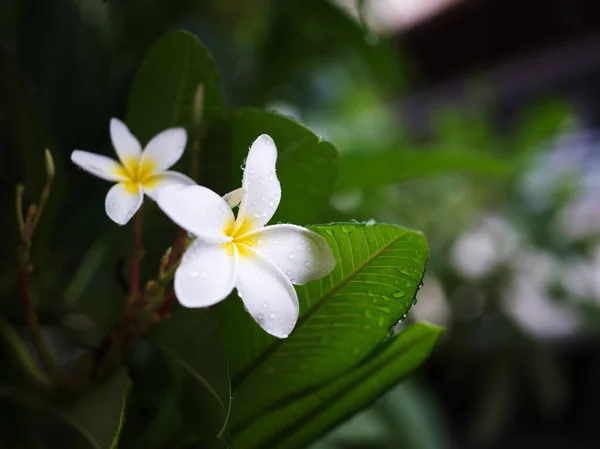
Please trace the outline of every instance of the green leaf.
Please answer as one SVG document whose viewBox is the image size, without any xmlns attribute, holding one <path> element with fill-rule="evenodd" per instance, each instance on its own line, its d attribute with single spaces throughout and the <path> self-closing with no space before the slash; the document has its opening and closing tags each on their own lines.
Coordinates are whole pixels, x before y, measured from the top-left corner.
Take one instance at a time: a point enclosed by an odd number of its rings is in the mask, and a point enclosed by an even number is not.
<svg viewBox="0 0 600 449">
<path fill-rule="evenodd" d="M 371 225 L 350 223 L 309 227 L 324 237 L 333 251 L 337 264 L 335 269 L 325 277 L 296 288 L 299 297 L 300 315 L 295 329 L 288 339 L 279 340 L 262 331 L 245 311 L 237 298 L 230 298 L 221 308 L 223 330 L 227 345 L 236 400 L 231 419 L 231 428 L 235 430 L 268 409 L 288 400 L 292 396 L 330 381 L 355 365 L 371 353 L 389 334 L 391 329 L 410 308 L 424 273 L 428 250 L 424 237 L 421 233 L 391 225 Z"/>
<path fill-rule="evenodd" d="M 299 224 L 309 223 L 314 220 L 332 192 L 337 170 L 338 160 L 337 151 L 333 145 L 323 140 L 308 129 L 293 120 L 277 113 L 251 109 L 239 109 L 232 113 L 233 152 L 231 189 L 241 186 L 242 173 L 241 166 L 253 141 L 261 134 L 269 134 L 274 140 L 278 149 L 277 174 L 282 186 L 282 200 L 272 221 L 292 222 Z"/>
<path fill-rule="evenodd" d="M 194 111 L 197 89 L 202 84 L 204 89 L 203 124 L 211 127 L 213 123 L 220 123 L 228 115 L 219 88 L 218 69 L 212 56 L 196 37 L 185 31 L 174 30 L 168 32 L 153 45 L 144 59 L 134 80 L 129 97 L 126 117 L 126 121 L 133 133 L 144 146 L 152 137 L 170 127 L 184 127 L 188 133 L 188 147 L 175 169 L 196 178 L 196 173 L 190 173 L 191 162 L 194 154 L 198 155 L 198 149 L 192 150 L 195 137 L 194 122 Z M 145 244 L 146 260 L 158 260 L 175 237 L 172 222 L 166 218 L 153 203 L 144 207 L 144 233 L 154 235 Z M 153 276 L 154 272 L 144 272 L 145 275 Z"/>
<path fill-rule="evenodd" d="M 121 430 L 123 416 L 126 404 L 126 399 L 131 383 L 126 369 L 121 368 L 100 384 L 95 385 L 92 389 L 71 403 L 64 407 L 65 412 L 75 420 L 97 442 L 97 447 L 110 449 L 114 448 Z"/>
<path fill-rule="evenodd" d="M 6 387 L 0 388 L 0 401 L 10 401 L 33 414 L 29 417 L 31 436 L 39 437 L 41 446 L 35 447 L 48 447 L 49 438 L 47 432 L 56 433 L 59 427 L 67 427 L 71 432 L 61 432 L 63 448 L 78 448 L 113 449 L 117 443 L 122 423 L 123 410 L 126 403 L 125 399 L 130 385 L 130 380 L 125 369 L 120 369 L 103 382 L 94 386 L 80 397 L 63 404 L 52 404 L 48 398 L 34 395 L 27 391 L 12 387 Z"/>
<path fill-rule="evenodd" d="M 173 368 L 183 374 L 184 384 L 181 406 L 187 409 L 183 417 L 190 432 L 205 441 L 210 442 L 218 438 L 225 438 L 231 403 L 231 395 L 228 364 L 225 350 L 222 344 L 217 317 L 212 309 L 185 309 L 177 308 L 166 322 L 162 323 L 150 339 L 151 343 L 163 353 Z"/>
<path fill-rule="evenodd" d="M 258 420 L 238 434 L 233 435 L 236 449 L 250 449 L 267 447 L 281 449 L 303 448 L 315 439 L 342 421 L 366 406 L 393 387 L 398 381 L 416 369 L 431 353 L 442 331 L 440 328 L 426 323 L 417 323 L 396 336 L 383 350 L 362 364 L 326 385 L 264 415 Z"/>
<path fill-rule="evenodd" d="M 187 129 L 189 136 L 193 128 L 193 117 L 195 93 L 199 85 L 204 85 L 204 107 L 203 112 L 204 120 L 209 122 L 214 118 L 220 118 L 225 114 L 224 103 L 219 90 L 218 69 L 212 56 L 196 37 L 185 31 L 175 30 L 167 33 L 154 44 L 144 59 L 135 78 L 129 97 L 126 119 L 128 125 L 136 137 L 144 144 L 156 134 L 170 127 L 181 126 Z"/>
<path fill-rule="evenodd" d="M 537 102 L 527 107 L 520 115 L 517 121 L 517 128 L 515 132 L 514 145 L 517 150 L 525 154 L 543 149 L 543 145 L 550 139 L 557 137 L 560 132 L 563 131 L 573 124 L 574 113 L 573 107 L 562 99 L 545 99 L 547 100 Z"/>
<path fill-rule="evenodd" d="M 340 171 L 336 188 L 340 190 L 355 187 L 374 187 L 403 182 L 410 180 L 435 176 L 451 173 L 472 173 L 499 176 L 509 174 L 511 170 L 511 165 L 489 154 L 460 151 L 456 152 L 440 151 L 429 152 L 397 150 L 372 154 L 350 153 L 343 154 L 340 161 Z"/>
</svg>

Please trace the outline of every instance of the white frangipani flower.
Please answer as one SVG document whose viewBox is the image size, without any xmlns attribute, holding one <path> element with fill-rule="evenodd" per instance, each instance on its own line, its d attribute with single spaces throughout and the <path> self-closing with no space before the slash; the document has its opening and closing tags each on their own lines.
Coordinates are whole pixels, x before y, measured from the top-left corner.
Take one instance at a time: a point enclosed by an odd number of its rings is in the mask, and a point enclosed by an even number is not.
<svg viewBox="0 0 600 449">
<path fill-rule="evenodd" d="M 181 128 L 170 128 L 160 133 L 150 140 L 143 151 L 139 142 L 131 133 L 125 124 L 114 117 L 110 122 L 110 134 L 112 142 L 120 162 L 104 156 L 78 150 L 73 151 L 71 159 L 74 163 L 92 174 L 105 180 L 117 182 L 109 191 L 106 197 L 105 204 L 106 213 L 116 224 L 125 225 L 137 211 L 142 203 L 144 193 L 155 200 L 159 189 L 168 185 L 187 186 L 196 184 L 192 179 L 180 173 L 167 170 L 180 159 L 186 146 L 187 136 L 185 129 Z"/>
<path fill-rule="evenodd" d="M 292 284 L 301 284 L 324 276 L 334 268 L 335 260 L 326 240 L 321 236 L 307 229 L 289 224 L 265 225 L 272 217 L 280 202 L 281 188 L 275 172 L 277 150 L 274 141 L 267 135 L 261 135 L 252 143 L 246 162 L 241 188 L 223 197 L 204 187 L 198 186 L 180 188 L 168 186 L 160 190 L 157 203 L 173 221 L 196 237 L 183 256 L 174 278 L 174 289 L 179 302 L 186 307 L 206 307 L 224 300 L 235 287 L 247 310 L 264 330 L 279 338 L 286 338 L 295 326 L 299 310 L 297 294 Z M 231 209 L 239 204 L 237 219 Z"/>
</svg>

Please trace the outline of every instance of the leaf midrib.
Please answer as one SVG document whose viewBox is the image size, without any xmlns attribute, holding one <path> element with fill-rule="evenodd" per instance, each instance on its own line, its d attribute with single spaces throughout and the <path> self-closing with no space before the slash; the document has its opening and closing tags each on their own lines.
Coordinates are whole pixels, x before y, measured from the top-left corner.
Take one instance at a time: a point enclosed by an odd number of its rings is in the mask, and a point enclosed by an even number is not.
<svg viewBox="0 0 600 449">
<path fill-rule="evenodd" d="M 360 273 L 363 269 L 400 239 L 410 233 L 409 230 L 394 238 L 373 254 L 363 263 L 352 271 L 339 283 L 334 286 L 324 295 L 308 310 L 299 318 L 296 325 L 296 329 L 300 328 L 306 321 L 309 318 L 317 312 L 325 303 L 348 283 L 352 279 Z M 284 343 L 284 340 L 277 340 L 272 344 L 247 368 L 232 381 L 232 390 L 238 388 L 252 373 L 256 369 L 282 344 Z"/>
</svg>

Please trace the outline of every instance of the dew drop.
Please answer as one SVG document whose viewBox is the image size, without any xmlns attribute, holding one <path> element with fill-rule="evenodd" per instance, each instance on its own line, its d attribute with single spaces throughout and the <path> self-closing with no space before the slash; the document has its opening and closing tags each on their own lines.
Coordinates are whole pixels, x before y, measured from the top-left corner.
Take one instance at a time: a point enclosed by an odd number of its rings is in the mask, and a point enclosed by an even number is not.
<svg viewBox="0 0 600 449">
<path fill-rule="evenodd" d="M 398 291 L 394 293 L 391 295 L 395 298 L 400 299 L 405 297 L 406 295 L 407 294 L 403 291 Z"/>
<path fill-rule="evenodd" d="M 293 260 L 295 258 L 295 254 L 294 253 L 290 253 L 289 255 L 288 253 L 288 259 Z"/>
<path fill-rule="evenodd" d="M 191 277 L 193 278 L 197 278 L 199 275 L 200 274 L 196 271 L 192 271 L 190 274 Z"/>
</svg>

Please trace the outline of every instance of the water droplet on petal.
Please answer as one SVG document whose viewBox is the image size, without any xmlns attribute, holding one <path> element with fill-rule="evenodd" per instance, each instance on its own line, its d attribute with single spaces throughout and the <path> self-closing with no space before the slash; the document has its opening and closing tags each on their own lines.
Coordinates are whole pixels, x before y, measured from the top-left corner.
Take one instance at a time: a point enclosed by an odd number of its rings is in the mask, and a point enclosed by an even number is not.
<svg viewBox="0 0 600 449">
<path fill-rule="evenodd" d="M 295 254 L 293 253 L 291 253 L 288 255 L 288 259 L 293 260 L 295 258 Z"/>
</svg>

